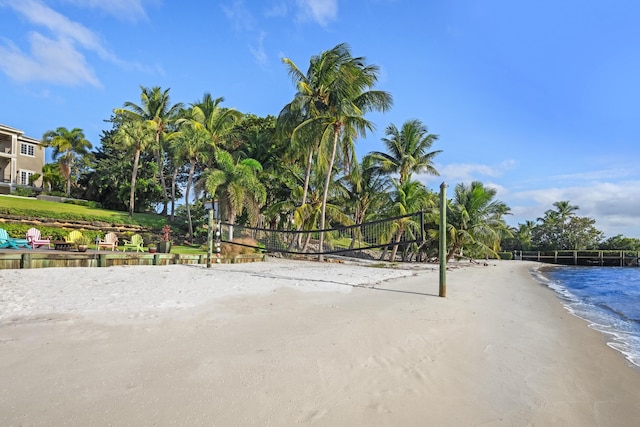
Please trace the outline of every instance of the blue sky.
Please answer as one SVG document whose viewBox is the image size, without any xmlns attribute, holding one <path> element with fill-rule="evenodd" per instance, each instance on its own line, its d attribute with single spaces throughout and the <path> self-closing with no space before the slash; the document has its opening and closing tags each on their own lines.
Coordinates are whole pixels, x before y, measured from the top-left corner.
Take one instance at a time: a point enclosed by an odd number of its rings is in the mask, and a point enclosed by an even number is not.
<svg viewBox="0 0 640 427">
<path fill-rule="evenodd" d="M 127 101 L 139 102 L 140 86 L 170 88 L 171 101 L 189 103 L 198 100 L 206 91 L 225 98 L 224 106 L 263 116 L 277 113 L 292 98 L 295 89 L 280 58 L 289 57 L 305 72 L 310 57 L 344 42 L 350 44 L 353 56 L 363 56 L 382 70 L 378 88 L 392 93 L 395 105 L 388 113 L 367 115 L 378 129 L 357 142 L 358 156 L 383 148 L 380 140 L 387 126 L 418 118 L 440 137 L 433 148 L 444 150 L 435 160 L 441 177 L 419 176 L 423 182 L 436 191 L 443 180 L 449 184 L 449 196 L 457 183 L 478 180 L 499 190 L 497 198 L 511 206 L 510 225 L 537 219 L 558 200 L 569 200 L 580 207 L 579 215 L 592 217 L 608 237 L 618 234 L 640 238 L 640 172 L 638 167 L 640 110 L 640 3 L 631 0 L 605 1 L 578 0 L 522 2 L 509 0 L 412 1 L 394 0 L 243 0 L 227 1 L 109 0 L 0 0 L 0 123 L 15 127 L 36 138 L 56 127 L 81 128 L 95 146 L 113 109 Z"/>
</svg>

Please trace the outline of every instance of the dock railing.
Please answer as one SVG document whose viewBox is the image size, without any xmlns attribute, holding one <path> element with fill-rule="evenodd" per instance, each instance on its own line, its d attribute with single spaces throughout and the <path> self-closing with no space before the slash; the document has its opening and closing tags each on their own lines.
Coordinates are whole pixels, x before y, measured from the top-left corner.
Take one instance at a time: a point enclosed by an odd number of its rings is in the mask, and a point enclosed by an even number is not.
<svg viewBox="0 0 640 427">
<path fill-rule="evenodd" d="M 597 266 L 617 266 L 621 267 L 628 266 L 640 267 L 640 251 L 610 250 L 593 250 L 569 251 L 566 250 L 562 251 L 516 251 L 514 258 L 522 260 L 535 261 L 553 264 L 568 265 Z"/>
</svg>

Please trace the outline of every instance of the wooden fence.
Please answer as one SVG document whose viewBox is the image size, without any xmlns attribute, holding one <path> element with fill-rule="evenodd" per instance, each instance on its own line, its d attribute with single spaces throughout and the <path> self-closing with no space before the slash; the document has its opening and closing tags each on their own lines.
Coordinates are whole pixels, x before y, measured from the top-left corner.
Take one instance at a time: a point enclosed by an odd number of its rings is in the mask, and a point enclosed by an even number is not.
<svg viewBox="0 0 640 427">
<path fill-rule="evenodd" d="M 206 264 L 207 258 L 205 254 L 168 254 L 158 253 L 154 254 L 144 253 L 102 252 L 81 252 L 53 251 L 38 252 L 20 251 L 5 251 L 0 254 L 0 269 L 14 269 L 60 267 L 101 267 L 135 265 L 159 265 L 182 264 Z M 265 260 L 266 255 L 255 254 L 257 255 L 238 255 L 232 258 L 221 258 L 219 263 L 235 263 L 259 261 Z"/>
</svg>

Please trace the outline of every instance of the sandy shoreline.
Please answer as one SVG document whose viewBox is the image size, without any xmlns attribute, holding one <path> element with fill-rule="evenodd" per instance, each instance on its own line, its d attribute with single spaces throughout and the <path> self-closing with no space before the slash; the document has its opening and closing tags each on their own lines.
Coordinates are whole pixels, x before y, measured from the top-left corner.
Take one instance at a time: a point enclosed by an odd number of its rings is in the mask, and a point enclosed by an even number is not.
<svg viewBox="0 0 640 427">
<path fill-rule="evenodd" d="M 498 425 L 598 425 L 635 426 L 640 418 L 640 370 L 630 366 L 623 356 L 605 345 L 606 338 L 566 312 L 553 292 L 533 281 L 528 271 L 533 264 L 522 262 L 497 262 L 454 269 L 447 276 L 447 298 L 438 298 L 438 271 L 431 266 L 407 270 L 380 269 L 366 266 L 277 260 L 264 263 L 214 266 L 210 271 L 196 266 L 2 270 L 0 276 L 0 425 L 185 425 L 322 425 L 434 425 L 445 426 Z"/>
</svg>

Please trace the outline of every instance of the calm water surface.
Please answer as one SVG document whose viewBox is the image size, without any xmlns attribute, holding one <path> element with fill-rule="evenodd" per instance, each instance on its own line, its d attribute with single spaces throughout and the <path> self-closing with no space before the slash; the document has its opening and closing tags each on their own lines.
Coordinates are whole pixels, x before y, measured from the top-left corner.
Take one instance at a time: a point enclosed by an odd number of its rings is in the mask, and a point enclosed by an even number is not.
<svg viewBox="0 0 640 427">
<path fill-rule="evenodd" d="M 605 334 L 609 337 L 608 345 L 622 353 L 630 362 L 640 367 L 640 267 L 554 267 L 544 268 L 537 273 L 538 279 L 552 288 L 561 296 L 567 309 L 577 316 L 589 322 L 591 327 Z"/>
</svg>

